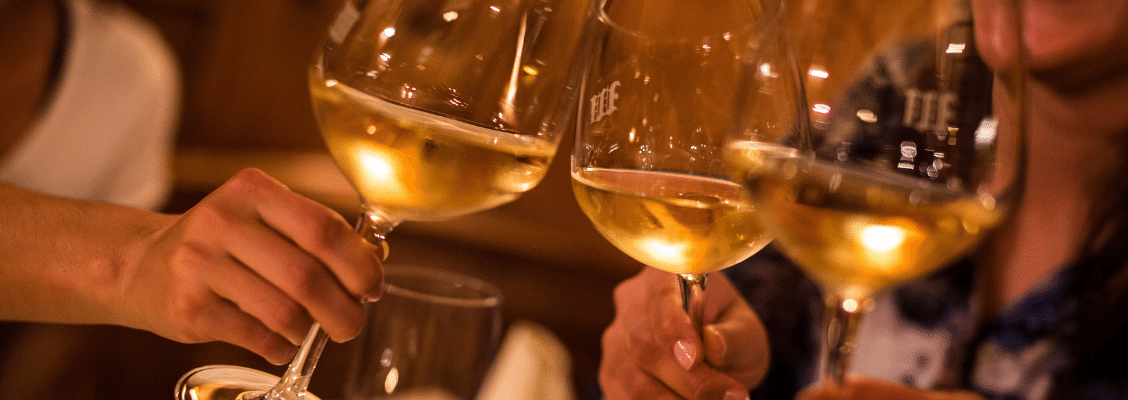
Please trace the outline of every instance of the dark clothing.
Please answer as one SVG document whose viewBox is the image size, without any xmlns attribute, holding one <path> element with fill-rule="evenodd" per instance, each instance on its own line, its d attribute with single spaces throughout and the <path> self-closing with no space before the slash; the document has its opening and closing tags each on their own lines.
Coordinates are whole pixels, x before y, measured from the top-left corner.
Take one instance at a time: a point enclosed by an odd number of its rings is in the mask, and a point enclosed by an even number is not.
<svg viewBox="0 0 1128 400">
<path fill-rule="evenodd" d="M 968 257 L 938 272 L 881 294 L 874 310 L 863 321 L 852 372 L 902 382 L 916 387 L 971 390 L 989 399 L 1030 400 L 1054 398 L 1085 399 L 1128 399 L 1128 375 L 1123 358 L 1109 358 L 1106 352 L 1102 359 L 1115 361 L 1092 365 L 1094 343 L 1077 347 L 1078 307 L 1083 299 L 1081 286 L 1073 284 L 1083 279 L 1085 268 L 1079 265 L 1068 267 L 1047 279 L 986 324 L 975 324 L 972 314 L 975 261 Z M 750 259 L 724 271 L 750 303 L 768 329 L 772 352 L 772 367 L 764 383 L 754 391 L 753 398 L 790 399 L 817 377 L 823 308 L 817 286 L 782 255 L 770 247 Z M 1123 353 L 1119 340 L 1109 340 L 1107 346 L 1096 344 L 1095 348 L 1107 348 Z"/>
</svg>

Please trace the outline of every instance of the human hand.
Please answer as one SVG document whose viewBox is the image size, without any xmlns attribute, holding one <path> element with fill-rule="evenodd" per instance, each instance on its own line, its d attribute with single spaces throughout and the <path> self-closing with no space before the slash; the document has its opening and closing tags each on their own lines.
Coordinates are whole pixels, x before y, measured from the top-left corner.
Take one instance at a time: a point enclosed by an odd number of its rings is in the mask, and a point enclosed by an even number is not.
<svg viewBox="0 0 1128 400">
<path fill-rule="evenodd" d="M 943 391 L 926 391 L 898 383 L 867 378 L 857 377 L 851 377 L 842 385 L 822 385 L 805 390 L 797 396 L 797 400 L 881 400 L 885 399 L 894 400 L 983 400 L 982 396 L 969 392 Z"/>
<path fill-rule="evenodd" d="M 120 305 L 122 324 L 146 330 L 186 344 L 220 340 L 249 349 L 275 364 L 288 362 L 316 320 L 334 341 L 345 341 L 360 333 L 365 316 L 359 299 L 376 299 L 382 294 L 382 249 L 364 241 L 340 215 L 320 204 L 296 194 L 259 170 L 243 170 L 183 215 L 167 216 L 166 225 L 137 245 L 131 254 L 135 255 L 120 276 Z"/>
<path fill-rule="evenodd" d="M 642 272 L 620 284 L 614 291 L 616 316 L 603 335 L 603 355 L 599 376 L 603 392 L 608 399 L 747 399 L 749 388 L 757 386 L 767 372 L 770 357 L 766 331 L 755 314 L 723 274 L 710 274 L 703 305 L 702 335 L 695 331 L 690 319 L 681 307 L 679 290 L 675 276 L 652 268 L 645 268 Z"/>
</svg>

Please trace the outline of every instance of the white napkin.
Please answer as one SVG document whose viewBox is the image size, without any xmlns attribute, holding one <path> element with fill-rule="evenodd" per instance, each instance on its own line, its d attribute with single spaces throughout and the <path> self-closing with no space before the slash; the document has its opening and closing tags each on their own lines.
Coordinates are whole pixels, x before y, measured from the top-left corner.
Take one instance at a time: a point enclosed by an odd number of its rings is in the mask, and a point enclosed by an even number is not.
<svg viewBox="0 0 1128 400">
<path fill-rule="evenodd" d="M 496 360 L 488 373 L 478 394 L 477 400 L 577 400 L 577 395 L 572 381 L 571 358 L 568 350 L 548 328 L 528 320 L 519 320 L 512 323 L 501 344 Z"/>
</svg>

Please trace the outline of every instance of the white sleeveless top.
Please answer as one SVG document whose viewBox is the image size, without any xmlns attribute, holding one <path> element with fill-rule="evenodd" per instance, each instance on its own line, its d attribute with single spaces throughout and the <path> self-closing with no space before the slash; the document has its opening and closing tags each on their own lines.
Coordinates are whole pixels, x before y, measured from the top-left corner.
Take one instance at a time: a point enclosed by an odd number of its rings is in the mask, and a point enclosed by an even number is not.
<svg viewBox="0 0 1128 400">
<path fill-rule="evenodd" d="M 62 68 L 52 97 L 24 138 L 0 162 L 0 181 L 46 194 L 97 201 L 109 202 L 150 209 L 158 208 L 165 202 L 171 187 L 170 157 L 179 115 L 180 78 L 175 57 L 154 26 L 120 5 L 84 0 L 67 0 L 70 30 Z"/>
</svg>

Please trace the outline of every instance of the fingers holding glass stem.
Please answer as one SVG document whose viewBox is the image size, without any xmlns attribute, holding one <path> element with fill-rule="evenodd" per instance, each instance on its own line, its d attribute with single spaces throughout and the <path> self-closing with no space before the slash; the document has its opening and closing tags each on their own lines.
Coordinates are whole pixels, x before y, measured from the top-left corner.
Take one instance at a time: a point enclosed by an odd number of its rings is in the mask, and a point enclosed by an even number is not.
<svg viewBox="0 0 1128 400">
<path fill-rule="evenodd" d="M 303 398 L 309 396 L 307 391 L 310 379 L 315 368 L 320 355 L 328 341 L 329 335 L 318 323 L 314 323 L 298 351 L 283 376 L 274 387 L 259 399 L 266 400 L 286 400 Z M 398 222 L 384 217 L 380 214 L 365 207 L 358 218 L 355 227 L 357 233 L 367 241 L 381 248 L 381 260 L 386 260 L 391 249 L 386 240 L 386 235 L 392 231 Z M 378 301 L 378 297 L 365 297 L 360 299 L 361 303 Z"/>
</svg>

